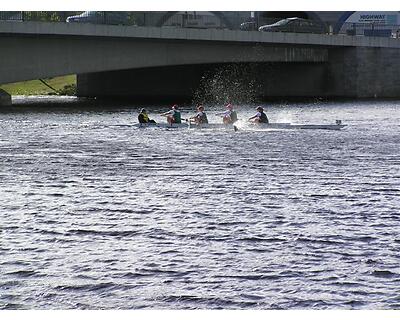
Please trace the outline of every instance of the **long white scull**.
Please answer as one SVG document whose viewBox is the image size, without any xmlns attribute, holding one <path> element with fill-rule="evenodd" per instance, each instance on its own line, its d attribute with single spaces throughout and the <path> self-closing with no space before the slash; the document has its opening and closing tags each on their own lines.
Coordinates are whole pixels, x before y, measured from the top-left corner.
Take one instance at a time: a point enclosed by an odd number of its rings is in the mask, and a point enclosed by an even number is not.
<svg viewBox="0 0 400 320">
<path fill-rule="evenodd" d="M 280 123 L 262 123 L 258 124 L 254 123 L 249 123 L 248 126 L 252 128 L 269 129 L 307 129 L 330 130 L 340 130 L 346 126 L 340 120 L 336 120 L 336 124 L 302 124 Z M 133 126 L 140 128 L 156 127 L 163 128 L 178 128 L 201 129 L 234 129 L 236 125 L 228 124 L 219 124 L 215 123 L 203 124 L 197 124 L 188 122 L 188 123 L 175 124 L 157 123 L 136 124 Z M 245 127 L 241 127 L 241 129 L 245 129 Z"/>
</svg>

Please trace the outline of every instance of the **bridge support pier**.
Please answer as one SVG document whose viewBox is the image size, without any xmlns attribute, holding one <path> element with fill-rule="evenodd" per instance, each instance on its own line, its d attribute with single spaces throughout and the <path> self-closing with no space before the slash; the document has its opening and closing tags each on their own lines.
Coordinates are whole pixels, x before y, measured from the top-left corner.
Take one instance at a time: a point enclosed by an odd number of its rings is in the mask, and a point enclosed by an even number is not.
<svg viewBox="0 0 400 320">
<path fill-rule="evenodd" d="M 400 98 L 400 64 L 398 63 L 399 49 L 383 48 L 375 48 L 357 47 L 355 48 L 342 48 L 330 49 L 329 54 L 329 75 L 328 79 L 330 96 L 337 97 L 362 98 Z"/>
<path fill-rule="evenodd" d="M 0 107 L 3 106 L 11 106 L 12 104 L 12 102 L 11 95 L 9 94 L 5 91 L 1 89 L 0 90 Z"/>
</svg>

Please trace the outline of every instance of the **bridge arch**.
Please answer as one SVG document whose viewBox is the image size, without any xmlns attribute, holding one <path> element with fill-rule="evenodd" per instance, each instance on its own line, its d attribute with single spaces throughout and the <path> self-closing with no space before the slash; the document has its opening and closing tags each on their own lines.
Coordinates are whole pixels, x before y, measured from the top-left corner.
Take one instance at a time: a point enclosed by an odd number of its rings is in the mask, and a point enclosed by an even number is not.
<svg viewBox="0 0 400 320">
<path fill-rule="evenodd" d="M 347 11 L 349 12 L 345 12 L 339 19 L 334 27 L 334 32 L 335 34 L 339 33 L 340 30 L 348 18 L 356 12 L 357 11 Z"/>
<path fill-rule="evenodd" d="M 225 16 L 221 11 L 208 11 L 222 21 L 228 29 L 233 29 L 233 27 L 230 21 Z M 169 12 L 168 12 L 160 18 L 156 25 L 158 27 L 162 27 L 168 20 L 179 12 L 180 11 L 171 11 Z"/>
</svg>

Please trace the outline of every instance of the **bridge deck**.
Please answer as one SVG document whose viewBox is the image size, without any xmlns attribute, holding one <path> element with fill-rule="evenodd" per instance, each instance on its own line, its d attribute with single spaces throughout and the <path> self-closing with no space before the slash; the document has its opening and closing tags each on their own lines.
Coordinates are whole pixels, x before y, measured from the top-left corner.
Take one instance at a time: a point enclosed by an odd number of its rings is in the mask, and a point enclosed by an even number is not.
<svg viewBox="0 0 400 320">
<path fill-rule="evenodd" d="M 80 23 L 60 23 L 38 22 L 18 22 L 0 21 L 0 34 L 43 35 L 95 37 L 104 37 L 158 39 L 172 40 L 170 39 L 192 40 L 215 41 L 244 42 L 299 45 L 330 46 L 400 48 L 400 39 L 393 38 L 321 34 L 283 33 L 231 30 L 207 29 L 173 28 L 174 27 L 151 27 L 117 26 Z"/>
</svg>

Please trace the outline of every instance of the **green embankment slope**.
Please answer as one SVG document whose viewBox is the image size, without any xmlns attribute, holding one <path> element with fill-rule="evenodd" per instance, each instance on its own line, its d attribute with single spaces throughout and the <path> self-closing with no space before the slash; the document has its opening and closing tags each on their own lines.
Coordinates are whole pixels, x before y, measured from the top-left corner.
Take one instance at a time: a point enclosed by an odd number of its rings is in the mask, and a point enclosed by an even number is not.
<svg viewBox="0 0 400 320">
<path fill-rule="evenodd" d="M 30 80 L 32 81 L 27 81 L 15 83 L 0 85 L 0 89 L 2 89 L 12 95 L 51 95 L 56 93 L 48 87 L 39 80 Z M 76 86 L 76 76 L 74 75 L 65 76 L 52 78 L 43 79 L 45 82 L 55 89 L 61 94 L 66 95 L 74 95 Z"/>
</svg>

